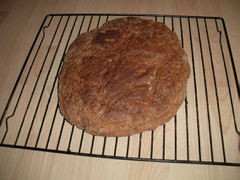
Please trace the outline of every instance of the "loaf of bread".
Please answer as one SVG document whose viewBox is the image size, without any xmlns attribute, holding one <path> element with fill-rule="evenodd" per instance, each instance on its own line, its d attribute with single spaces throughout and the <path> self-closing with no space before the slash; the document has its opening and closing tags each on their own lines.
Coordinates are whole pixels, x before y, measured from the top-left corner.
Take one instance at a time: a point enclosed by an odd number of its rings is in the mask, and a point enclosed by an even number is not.
<svg viewBox="0 0 240 180">
<path fill-rule="evenodd" d="M 168 28 L 165 24 L 135 17 L 113 19 L 100 27 L 79 35 L 76 39 L 70 46 L 66 54 L 62 68 L 59 76 L 58 87 L 58 92 L 60 111 L 67 121 L 81 129 L 94 135 L 107 136 L 126 136 L 141 132 L 148 130 L 152 130 L 170 120 L 176 113 L 186 96 L 187 81 L 189 77 L 190 71 L 189 65 L 187 61 L 187 56 L 181 45 L 177 35 Z"/>
</svg>

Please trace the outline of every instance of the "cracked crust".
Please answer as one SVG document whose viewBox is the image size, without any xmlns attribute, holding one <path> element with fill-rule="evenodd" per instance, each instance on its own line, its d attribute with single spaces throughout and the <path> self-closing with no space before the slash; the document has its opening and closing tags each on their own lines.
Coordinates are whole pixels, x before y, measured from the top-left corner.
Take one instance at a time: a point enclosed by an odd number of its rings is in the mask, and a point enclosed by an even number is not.
<svg viewBox="0 0 240 180">
<path fill-rule="evenodd" d="M 99 28 L 82 34 L 71 44 L 66 55 L 59 77 L 58 90 L 60 110 L 63 116 L 72 124 L 94 135 L 107 136 L 127 136 L 147 130 L 152 130 L 170 120 L 176 113 L 186 96 L 186 91 L 187 81 L 189 77 L 190 69 L 186 58 L 186 54 L 182 48 L 176 34 L 167 28 L 167 26 L 159 22 L 132 17 L 115 19 L 106 23 Z"/>
</svg>

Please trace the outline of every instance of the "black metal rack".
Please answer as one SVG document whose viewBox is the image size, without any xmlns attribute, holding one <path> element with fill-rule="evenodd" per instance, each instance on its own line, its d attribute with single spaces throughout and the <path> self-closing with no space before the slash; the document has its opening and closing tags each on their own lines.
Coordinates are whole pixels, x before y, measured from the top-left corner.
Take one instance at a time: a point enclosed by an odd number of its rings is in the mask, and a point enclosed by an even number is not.
<svg viewBox="0 0 240 180">
<path fill-rule="evenodd" d="M 215 17 L 138 14 L 50 14 L 45 17 L 23 65 L 2 115 L 0 123 L 0 146 L 7 147 L 86 156 L 130 160 L 166 162 L 240 166 L 240 156 L 238 151 L 239 125 L 239 84 L 225 24 L 223 18 Z M 58 75 L 66 52 L 69 45 L 80 33 L 88 31 L 99 26 L 108 20 L 123 16 L 137 16 L 163 22 L 177 34 L 182 43 L 182 47 L 186 50 L 191 68 L 191 75 L 188 85 L 188 96 L 175 117 L 166 124 L 154 130 L 127 137 L 103 137 L 93 136 L 67 123 L 58 110 L 57 85 Z"/>
</svg>

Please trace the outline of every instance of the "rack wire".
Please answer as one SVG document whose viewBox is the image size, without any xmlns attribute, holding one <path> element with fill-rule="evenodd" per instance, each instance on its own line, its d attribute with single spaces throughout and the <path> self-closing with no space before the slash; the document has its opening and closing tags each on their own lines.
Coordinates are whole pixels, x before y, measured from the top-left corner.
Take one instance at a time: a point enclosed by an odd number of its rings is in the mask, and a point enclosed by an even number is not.
<svg viewBox="0 0 240 180">
<path fill-rule="evenodd" d="M 239 97 L 239 84 L 225 24 L 223 18 L 216 17 L 139 14 L 50 14 L 45 17 L 32 45 L 20 72 L 1 117 L 0 126 L 0 146 L 6 147 L 85 156 L 130 160 L 199 164 L 240 166 L 239 139 L 240 114 Z M 58 75 L 66 52 L 70 44 L 79 34 L 98 27 L 108 20 L 125 16 L 137 16 L 162 22 L 178 35 L 183 47 L 187 53 L 191 71 L 187 89 L 188 93 L 187 97 L 174 118 L 164 125 L 153 131 L 149 131 L 126 137 L 101 137 L 91 135 L 68 123 L 60 113 L 57 95 L 57 87 Z"/>
</svg>

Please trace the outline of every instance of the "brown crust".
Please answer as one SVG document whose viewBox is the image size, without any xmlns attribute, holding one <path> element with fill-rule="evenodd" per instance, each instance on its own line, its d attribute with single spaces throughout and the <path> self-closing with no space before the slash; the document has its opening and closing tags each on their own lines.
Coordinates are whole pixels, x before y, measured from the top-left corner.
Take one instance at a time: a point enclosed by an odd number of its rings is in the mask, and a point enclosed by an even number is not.
<svg viewBox="0 0 240 180">
<path fill-rule="evenodd" d="M 190 71 L 186 58 L 186 54 L 182 48 L 176 34 L 167 28 L 167 26 L 159 22 L 132 17 L 121 18 L 110 21 L 99 28 L 82 34 L 71 44 L 65 58 L 63 66 L 59 76 L 59 82 L 58 87 L 60 110 L 66 120 L 80 128 L 85 130 L 91 134 L 105 136 L 127 136 L 147 130 L 152 130 L 170 120 L 176 113 L 186 96 L 186 86 Z"/>
</svg>

